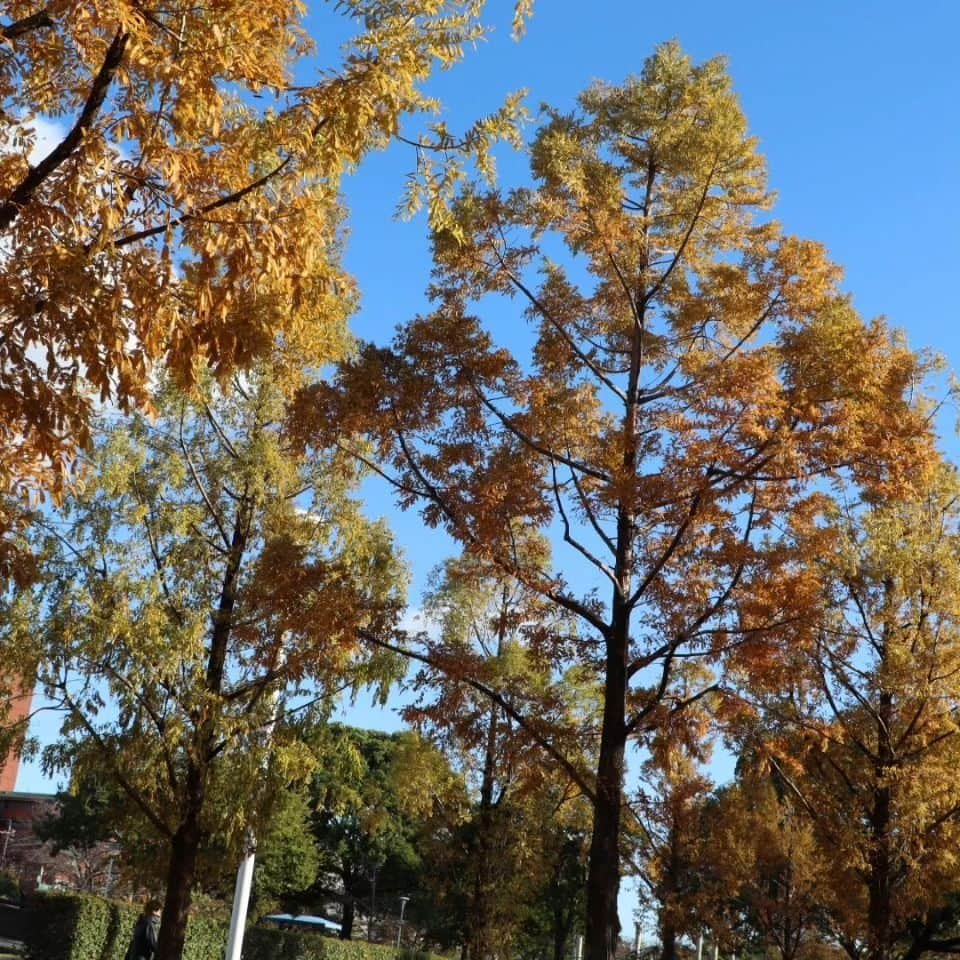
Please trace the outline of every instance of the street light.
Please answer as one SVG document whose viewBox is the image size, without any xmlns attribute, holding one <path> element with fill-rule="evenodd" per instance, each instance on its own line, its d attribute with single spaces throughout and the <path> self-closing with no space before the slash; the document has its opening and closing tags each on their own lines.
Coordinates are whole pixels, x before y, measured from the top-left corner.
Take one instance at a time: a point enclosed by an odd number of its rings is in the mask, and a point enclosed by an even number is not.
<svg viewBox="0 0 960 960">
<path fill-rule="evenodd" d="M 401 940 L 404 918 L 404 912 L 406 904 L 409 901 L 410 897 L 406 896 L 400 896 L 400 917 L 397 936 L 396 949 L 400 949 Z"/>
<path fill-rule="evenodd" d="M 13 827 L 13 823 L 12 819 L 8 819 L 7 824 L 7 829 L 0 832 L 4 836 L 2 851 L 0 854 L 0 869 L 4 866 L 6 862 L 9 840 L 16 835 L 16 831 Z"/>
</svg>

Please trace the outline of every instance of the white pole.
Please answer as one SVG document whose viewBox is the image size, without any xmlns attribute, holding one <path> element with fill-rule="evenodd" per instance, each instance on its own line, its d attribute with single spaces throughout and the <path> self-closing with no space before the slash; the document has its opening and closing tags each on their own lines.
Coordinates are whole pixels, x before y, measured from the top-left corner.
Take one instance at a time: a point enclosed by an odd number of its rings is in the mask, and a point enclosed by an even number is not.
<svg viewBox="0 0 960 960">
<path fill-rule="evenodd" d="M 246 855 L 239 865 L 235 885 L 235 891 L 225 956 L 225 960 L 240 960 L 255 862 L 256 838 L 252 830 L 247 835 Z M 276 721 L 283 708 L 283 704 L 281 700 L 263 730 L 264 741 L 269 748 Z M 286 655 L 281 646 L 274 669 L 284 666 Z M 274 691 L 271 696 L 272 703 L 277 704 L 279 697 L 279 691 Z"/>
<path fill-rule="evenodd" d="M 714 960 L 719 960 L 719 947 L 718 942 L 715 938 L 714 943 Z"/>
<path fill-rule="evenodd" d="M 226 960 L 240 960 L 243 943 L 243 938 L 255 864 L 255 850 L 251 841 L 249 854 L 242 860 L 237 873 L 231 918 L 226 949 Z"/>
<path fill-rule="evenodd" d="M 576 943 L 576 960 L 582 960 L 583 952 L 584 939 L 583 935 L 578 935 Z"/>
<path fill-rule="evenodd" d="M 702 953 L 703 955 L 703 934 L 702 929 L 698 935 L 696 956 L 697 960 L 703 960 Z"/>
</svg>

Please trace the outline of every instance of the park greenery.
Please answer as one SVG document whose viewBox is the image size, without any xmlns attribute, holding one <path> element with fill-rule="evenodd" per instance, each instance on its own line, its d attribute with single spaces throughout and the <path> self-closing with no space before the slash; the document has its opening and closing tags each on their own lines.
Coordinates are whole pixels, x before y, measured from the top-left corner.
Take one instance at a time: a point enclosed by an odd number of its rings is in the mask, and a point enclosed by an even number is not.
<svg viewBox="0 0 960 960">
<path fill-rule="evenodd" d="M 254 918 L 279 911 L 333 916 L 344 938 L 460 953 L 462 960 L 563 960 L 581 936 L 587 960 L 622 954 L 621 878 L 636 877 L 664 960 L 674 960 L 705 932 L 728 955 L 892 960 L 960 951 L 960 477 L 938 451 L 929 381 L 937 365 L 883 323 L 859 317 L 822 245 L 785 234 L 773 217 L 766 169 L 721 58 L 696 64 L 673 42 L 656 48 L 636 77 L 591 85 L 568 112 L 547 108 L 524 146 L 514 99 L 459 136 L 422 118 L 435 107 L 423 86 L 437 67 L 453 65 L 486 28 L 483 0 L 351 0 L 340 4 L 343 58 L 301 82 L 313 46 L 299 3 L 238 0 L 211 4 L 5 4 L 0 157 L 0 444 L 3 697 L 34 679 L 64 718 L 43 762 L 71 783 L 42 836 L 81 862 L 107 840 L 118 847 L 119 884 L 164 900 L 158 960 L 196 956 L 210 903 L 229 903 L 237 863 L 255 846 Z M 404 318 L 391 343 L 353 342 L 348 326 L 359 296 L 343 265 L 342 175 L 394 140 L 412 146 L 408 208 L 426 205 L 433 253 L 429 311 Z M 363 481 L 374 474 L 452 544 L 420 601 L 429 630 L 405 626 L 409 572 L 386 522 L 366 516 Z M 357 729 L 330 720 L 341 699 L 370 689 L 382 703 L 399 684 L 410 694 L 399 734 Z M 116 953 L 116 906 L 70 900 L 55 909 L 84 921 Z M 500 140 L 527 157 L 525 182 L 497 185 L 489 151 Z M 258 931 L 250 956 L 295 956 L 302 943 Z M 67 116 L 62 139 L 38 160 L 33 123 Z M 738 760 L 732 782 L 711 782 L 710 756 L 721 746 Z"/>
</svg>

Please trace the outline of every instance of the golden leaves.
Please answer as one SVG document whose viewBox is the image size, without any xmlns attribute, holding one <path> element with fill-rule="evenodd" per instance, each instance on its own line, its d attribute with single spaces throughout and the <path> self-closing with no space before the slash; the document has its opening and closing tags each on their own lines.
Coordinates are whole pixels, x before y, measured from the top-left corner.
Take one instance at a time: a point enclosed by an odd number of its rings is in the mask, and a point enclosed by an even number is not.
<svg viewBox="0 0 960 960">
<path fill-rule="evenodd" d="M 4 256 L 5 283 L 0 291 L 0 340 L 6 353 L 0 385 L 0 481 L 59 488 L 73 450 L 86 443 L 93 403 L 116 403 L 122 410 L 147 407 L 150 382 L 159 366 L 167 366 L 183 385 L 193 383 L 204 365 L 223 375 L 272 353 L 278 339 L 314 368 L 341 356 L 348 345 L 345 320 L 354 303 L 352 283 L 339 266 L 339 177 L 398 132 L 401 116 L 434 108 L 419 87 L 436 65 L 452 63 L 479 34 L 480 2 L 417 0 L 344 4 L 341 13 L 356 26 L 339 64 L 333 64 L 313 83 L 292 88 L 291 79 L 313 47 L 304 30 L 305 5 L 281 0 L 227 0 L 209 7 L 176 3 L 157 10 L 116 0 L 91 4 L 48 4 L 46 20 L 9 38 L 17 53 L 0 64 L 0 94 L 12 105 L 0 154 L 0 205 L 16 195 Z M 82 136 L 65 136 L 49 155 L 51 168 L 32 182 L 30 127 L 38 116 L 65 116 Z M 501 113 L 480 122 L 456 150 L 474 154 L 488 171 L 490 144 L 510 127 L 518 105 L 512 100 Z M 125 39 L 115 74 L 94 81 L 119 36 Z M 27 4 L 12 3 L 9 16 L 32 13 Z M 33 360 L 35 352 L 46 353 L 45 367 Z"/>
</svg>

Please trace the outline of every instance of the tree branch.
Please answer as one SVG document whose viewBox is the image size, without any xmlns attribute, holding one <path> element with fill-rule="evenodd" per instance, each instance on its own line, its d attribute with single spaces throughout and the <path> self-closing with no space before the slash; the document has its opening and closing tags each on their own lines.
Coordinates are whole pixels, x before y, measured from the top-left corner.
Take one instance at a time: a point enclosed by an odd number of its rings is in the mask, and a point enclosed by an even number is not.
<svg viewBox="0 0 960 960">
<path fill-rule="evenodd" d="M 550 756 L 559 763 L 566 773 L 592 803 L 596 802 L 595 790 L 581 771 L 541 733 L 533 728 L 529 719 L 518 710 L 503 696 L 482 682 L 469 677 L 453 675 L 442 665 L 429 656 L 382 639 L 362 628 L 358 634 L 362 640 L 379 647 L 399 654 L 437 670 L 455 682 L 465 684 L 480 693 L 498 706 L 528 734 Z"/>
<path fill-rule="evenodd" d="M 0 28 L 0 36 L 7 40 L 12 40 L 34 30 L 44 28 L 50 28 L 54 26 L 54 22 L 49 15 L 46 9 L 42 10 L 13 22 Z"/>
<path fill-rule="evenodd" d="M 6 230 L 19 215 L 23 207 L 31 200 L 38 189 L 80 146 L 86 132 L 92 125 L 105 99 L 109 87 L 123 58 L 130 34 L 117 31 L 109 46 L 81 113 L 70 132 L 37 166 L 30 169 L 27 175 L 11 193 L 0 208 L 0 230 Z"/>
</svg>

